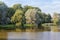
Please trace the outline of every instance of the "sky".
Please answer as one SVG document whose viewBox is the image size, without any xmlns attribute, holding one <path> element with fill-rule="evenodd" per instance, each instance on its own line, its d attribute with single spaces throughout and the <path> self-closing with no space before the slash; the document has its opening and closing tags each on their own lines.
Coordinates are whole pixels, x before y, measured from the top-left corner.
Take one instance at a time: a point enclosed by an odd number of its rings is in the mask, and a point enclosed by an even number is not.
<svg viewBox="0 0 60 40">
<path fill-rule="evenodd" d="M 22 6 L 26 5 L 38 7 L 42 10 L 42 12 L 53 14 L 55 12 L 60 13 L 60 0 L 0 0 L 1 1 L 3 1 L 6 5 L 10 7 L 11 6 L 14 4 L 18 3 L 22 4 Z"/>
</svg>

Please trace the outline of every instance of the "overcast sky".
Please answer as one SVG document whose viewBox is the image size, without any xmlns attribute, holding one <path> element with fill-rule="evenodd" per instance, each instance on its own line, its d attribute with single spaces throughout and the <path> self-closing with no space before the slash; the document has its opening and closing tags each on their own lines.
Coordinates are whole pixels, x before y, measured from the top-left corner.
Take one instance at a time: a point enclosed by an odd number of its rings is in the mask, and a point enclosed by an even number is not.
<svg viewBox="0 0 60 40">
<path fill-rule="evenodd" d="M 42 11 L 43 12 L 52 14 L 52 13 L 56 12 L 60 13 L 60 0 L 0 0 L 2 1 L 8 6 L 12 6 L 14 4 L 19 3 L 23 5 L 29 5 L 39 7 Z"/>
</svg>

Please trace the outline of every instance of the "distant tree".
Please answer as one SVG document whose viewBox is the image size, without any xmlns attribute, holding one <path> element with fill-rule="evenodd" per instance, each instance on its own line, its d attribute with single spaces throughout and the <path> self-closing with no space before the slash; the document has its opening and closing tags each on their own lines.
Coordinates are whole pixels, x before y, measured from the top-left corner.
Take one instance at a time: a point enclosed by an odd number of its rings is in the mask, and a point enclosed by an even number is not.
<svg viewBox="0 0 60 40">
<path fill-rule="evenodd" d="M 43 20 L 43 23 L 51 23 L 51 20 L 52 18 L 50 14 L 41 13 L 43 14 L 41 16 Z"/>
<path fill-rule="evenodd" d="M 20 5 L 22 4 L 14 4 L 12 8 L 15 10 L 19 9 L 22 10 L 23 10 L 22 6 Z"/>
<path fill-rule="evenodd" d="M 37 7 L 34 7 L 26 5 L 26 7 L 25 5 L 23 9 L 25 13 L 28 9 L 38 9 L 40 11 L 42 10 Z"/>
<path fill-rule="evenodd" d="M 28 9 L 32 9 L 34 7 L 30 6 L 26 5 L 26 7 L 25 5 L 23 9 L 24 11 L 25 13 Z"/>
<path fill-rule="evenodd" d="M 52 18 L 50 14 L 47 15 L 48 19 L 47 17 L 47 22 L 50 23 L 52 22 Z"/>
<path fill-rule="evenodd" d="M 38 10 L 38 12 L 41 12 L 41 9 L 37 7 L 33 7 L 33 8 Z"/>
<path fill-rule="evenodd" d="M 50 14 L 46 15 L 46 13 L 44 17 L 44 22 L 47 23 L 51 23 L 51 15 Z"/>
<path fill-rule="evenodd" d="M 59 25 L 60 25 L 60 14 L 58 13 L 54 13 L 53 18 L 54 19 L 52 19 L 54 24 Z"/>
<path fill-rule="evenodd" d="M 38 13 L 40 22 L 39 21 L 38 28 L 41 28 L 43 23 L 51 23 L 51 20 L 52 18 L 50 14 L 46 14 L 41 12 L 41 11 L 36 12 Z"/>
</svg>

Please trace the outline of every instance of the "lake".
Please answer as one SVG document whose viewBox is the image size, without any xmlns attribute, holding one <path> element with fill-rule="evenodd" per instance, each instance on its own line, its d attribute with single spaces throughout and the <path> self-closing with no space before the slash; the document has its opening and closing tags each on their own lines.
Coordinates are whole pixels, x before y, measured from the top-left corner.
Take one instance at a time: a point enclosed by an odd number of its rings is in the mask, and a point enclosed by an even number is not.
<svg viewBox="0 0 60 40">
<path fill-rule="evenodd" d="M 8 35 L 8 40 L 60 40 L 60 32 L 9 32 Z"/>
</svg>

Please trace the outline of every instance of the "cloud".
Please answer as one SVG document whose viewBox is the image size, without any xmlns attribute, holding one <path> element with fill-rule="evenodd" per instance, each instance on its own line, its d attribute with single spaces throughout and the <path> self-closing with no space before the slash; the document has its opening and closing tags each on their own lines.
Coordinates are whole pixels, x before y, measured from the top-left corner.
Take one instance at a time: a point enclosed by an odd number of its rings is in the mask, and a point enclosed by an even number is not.
<svg viewBox="0 0 60 40">
<path fill-rule="evenodd" d="M 52 13 L 56 12 L 60 12 L 60 0 L 12 0 L 14 1 L 10 0 L 1 0 L 4 2 L 9 6 L 13 5 L 14 4 L 19 3 L 23 5 L 29 5 L 39 7 L 42 11 L 43 12 L 52 14 Z"/>
<path fill-rule="evenodd" d="M 59 12 L 60 14 L 60 0 L 54 0 L 50 3 L 46 4 L 43 6 L 41 6 L 42 11 L 46 13 L 50 13 L 51 14 L 55 12 Z"/>
</svg>

